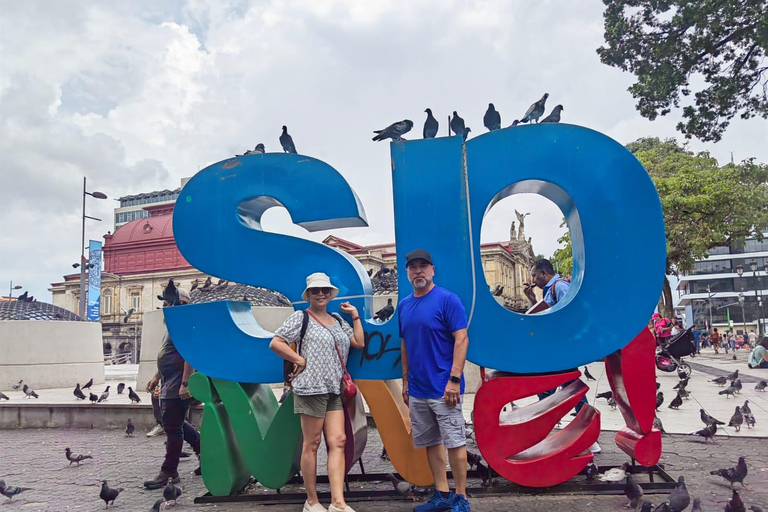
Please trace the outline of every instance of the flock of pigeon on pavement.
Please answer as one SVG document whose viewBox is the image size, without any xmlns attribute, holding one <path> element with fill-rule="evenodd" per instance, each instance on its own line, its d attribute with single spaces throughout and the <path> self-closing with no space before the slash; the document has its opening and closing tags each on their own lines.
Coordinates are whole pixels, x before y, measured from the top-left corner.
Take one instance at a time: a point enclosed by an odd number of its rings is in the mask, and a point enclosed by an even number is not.
<svg viewBox="0 0 768 512">
<path fill-rule="evenodd" d="M 549 94 L 545 93 L 539 100 L 531 104 L 521 119 L 515 119 L 510 126 L 511 127 L 526 123 L 559 123 L 564 109 L 562 105 L 555 106 L 551 113 L 542 119 Z M 402 136 L 410 131 L 414 124 L 412 120 L 406 119 L 392 124 L 381 130 L 374 130 L 375 135 L 372 140 L 377 141 L 389 139 L 396 141 L 404 140 Z M 466 141 L 471 128 L 466 125 L 464 119 L 459 116 L 457 112 L 453 110 L 453 115 L 449 119 L 450 132 Z M 496 109 L 493 103 L 489 103 L 488 108 L 483 118 L 483 124 L 488 131 L 493 131 L 501 129 L 501 115 Z M 427 116 L 423 128 L 423 139 L 436 138 L 440 124 L 433 115 L 431 108 L 427 108 L 425 112 Z M 279 141 L 284 153 L 297 153 L 293 138 L 288 134 L 287 127 L 283 126 Z M 237 157 L 255 154 L 265 154 L 265 147 L 264 143 L 258 143 L 253 150 L 248 150 Z"/>
<path fill-rule="evenodd" d="M 108 401 L 111 385 L 107 385 L 104 391 L 98 396 L 89 390 L 93 384 L 92 377 L 86 384 L 82 386 L 78 383 L 73 391 L 73 395 L 80 400 L 89 399 L 91 403 L 99 403 Z M 24 398 L 34 398 L 38 400 L 39 396 L 34 390 L 21 380 L 18 383 L 12 386 L 12 390 L 17 391 L 22 391 L 24 394 Z M 132 404 L 141 402 L 141 398 L 135 393 L 131 386 L 127 387 L 129 391 L 128 395 Z M 126 387 L 124 383 L 119 383 L 117 387 L 117 393 L 121 395 Z M 0 391 L 0 400 L 10 400 L 10 398 Z M 87 388 L 89 391 L 89 395 L 87 398 L 84 392 Z"/>
</svg>

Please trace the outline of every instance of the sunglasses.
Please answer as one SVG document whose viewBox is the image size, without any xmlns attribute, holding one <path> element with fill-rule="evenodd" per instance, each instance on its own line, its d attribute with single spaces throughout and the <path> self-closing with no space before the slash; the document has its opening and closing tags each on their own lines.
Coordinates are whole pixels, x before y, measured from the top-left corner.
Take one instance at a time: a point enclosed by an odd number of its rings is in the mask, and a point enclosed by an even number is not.
<svg viewBox="0 0 768 512">
<path fill-rule="evenodd" d="M 329 295 L 330 294 L 332 289 L 329 287 L 323 287 L 321 288 L 310 288 L 309 291 L 310 294 L 315 295 L 321 293 L 325 295 Z"/>
</svg>

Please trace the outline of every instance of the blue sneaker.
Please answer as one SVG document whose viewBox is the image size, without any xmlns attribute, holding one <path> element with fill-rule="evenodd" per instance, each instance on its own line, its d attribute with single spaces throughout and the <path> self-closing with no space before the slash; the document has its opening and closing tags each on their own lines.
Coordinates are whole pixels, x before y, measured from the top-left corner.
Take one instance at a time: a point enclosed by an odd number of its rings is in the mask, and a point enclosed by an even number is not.
<svg viewBox="0 0 768 512">
<path fill-rule="evenodd" d="M 470 512 L 470 506 L 467 500 L 464 495 L 459 494 L 455 494 L 453 498 L 453 504 L 450 512 Z"/>
<path fill-rule="evenodd" d="M 454 493 L 450 490 L 448 498 L 443 497 L 439 491 L 434 490 L 430 499 L 425 503 L 414 507 L 414 512 L 446 512 L 451 511 L 454 501 Z"/>
</svg>

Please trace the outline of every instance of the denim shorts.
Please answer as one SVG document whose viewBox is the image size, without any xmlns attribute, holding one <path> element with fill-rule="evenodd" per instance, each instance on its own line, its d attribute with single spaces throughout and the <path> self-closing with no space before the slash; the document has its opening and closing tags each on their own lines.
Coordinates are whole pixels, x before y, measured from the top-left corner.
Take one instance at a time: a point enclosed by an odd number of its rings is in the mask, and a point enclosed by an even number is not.
<svg viewBox="0 0 768 512">
<path fill-rule="evenodd" d="M 343 410 L 343 404 L 340 395 L 331 393 L 323 393 L 325 394 L 307 395 L 298 395 L 294 394 L 294 414 L 303 414 L 314 417 L 325 418 L 326 412 L 339 410 Z"/>
<path fill-rule="evenodd" d="M 461 401 L 454 407 L 448 407 L 443 399 L 429 399 L 409 397 L 409 405 L 412 428 L 413 440 L 415 448 L 421 448 L 443 444 L 448 450 L 466 445 L 465 422 L 462 412 Z"/>
</svg>

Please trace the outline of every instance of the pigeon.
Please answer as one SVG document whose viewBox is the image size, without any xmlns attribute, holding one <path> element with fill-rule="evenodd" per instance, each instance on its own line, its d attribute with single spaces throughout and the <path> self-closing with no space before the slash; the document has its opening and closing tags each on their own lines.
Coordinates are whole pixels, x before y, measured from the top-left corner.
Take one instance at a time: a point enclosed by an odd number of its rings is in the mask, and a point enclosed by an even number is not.
<svg viewBox="0 0 768 512">
<path fill-rule="evenodd" d="M 616 400 L 612 397 L 607 400 L 608 405 L 614 410 L 617 408 L 617 404 Z"/>
<path fill-rule="evenodd" d="M 605 473 L 598 475 L 598 479 L 603 482 L 620 482 L 626 478 L 629 465 L 628 463 L 624 463 L 621 467 L 608 469 Z"/>
<path fill-rule="evenodd" d="M 739 377 L 739 371 L 737 368 L 732 374 L 725 378 L 730 381 L 734 381 L 738 379 Z"/>
<path fill-rule="evenodd" d="M 17 299 L 19 301 L 26 301 L 28 297 L 28 291 L 25 291 L 25 292 L 18 296 Z"/>
<path fill-rule="evenodd" d="M 498 474 L 490 468 L 485 465 L 481 462 L 479 462 L 475 465 L 477 466 L 476 471 L 480 475 L 481 481 L 481 486 L 486 487 L 490 485 L 490 478 L 493 477 L 498 476 Z"/>
<path fill-rule="evenodd" d="M 658 430 L 663 434 L 667 434 L 660 419 L 656 416 L 655 415 L 653 422 L 653 428 L 657 429 Z"/>
<path fill-rule="evenodd" d="M 640 512 L 651 512 L 652 508 L 652 504 L 650 501 L 644 500 L 646 501 L 643 501 Z"/>
<path fill-rule="evenodd" d="M 126 313 L 122 322 L 127 324 L 131 317 L 135 311 L 134 308 L 130 308 Z"/>
<path fill-rule="evenodd" d="M 588 381 L 592 381 L 596 380 L 591 374 L 588 369 L 589 368 L 585 366 L 584 369 L 584 374 Z"/>
<path fill-rule="evenodd" d="M 739 432 L 742 425 L 744 421 L 744 418 L 742 414 L 739 406 L 735 406 L 735 411 L 730 420 L 728 426 L 735 428 L 736 432 Z"/>
<path fill-rule="evenodd" d="M 176 487 L 173 482 L 173 478 L 169 477 L 166 485 L 163 491 L 163 497 L 166 503 L 173 501 L 175 506 L 177 498 L 182 494 L 182 487 Z"/>
<path fill-rule="evenodd" d="M 263 143 L 260 143 L 255 146 L 254 150 L 248 150 L 244 153 L 244 157 L 245 155 L 256 154 L 264 154 L 265 152 L 265 147 Z"/>
<path fill-rule="evenodd" d="M 700 505 L 700 499 L 698 498 L 694 498 L 692 507 L 691 512 L 703 512 Z"/>
<path fill-rule="evenodd" d="M 714 444 L 718 444 L 714 441 L 714 437 L 717 431 L 717 424 L 712 423 L 708 425 L 703 429 L 690 435 L 697 435 L 705 438 L 705 443 L 711 439 Z"/>
<path fill-rule="evenodd" d="M 394 123 L 382 130 L 373 130 L 377 135 L 373 137 L 372 141 L 381 141 L 390 138 L 394 141 L 401 141 L 403 135 L 411 130 L 413 126 L 413 121 L 406 119 L 402 121 Z"/>
<path fill-rule="evenodd" d="M 470 468 L 477 465 L 482 460 L 482 456 L 480 454 L 467 450 L 467 461 Z"/>
<path fill-rule="evenodd" d="M 118 384 L 117 388 L 117 392 L 118 394 L 122 394 L 125 388 L 125 383 L 122 383 L 122 382 Z"/>
<path fill-rule="evenodd" d="M 466 139 L 467 141 L 468 135 L 471 131 L 471 128 L 467 127 L 465 127 L 463 131 L 462 139 L 465 143 Z"/>
<path fill-rule="evenodd" d="M 296 148 L 293 141 L 292 137 L 288 134 L 286 126 L 282 126 L 282 133 L 279 138 L 279 141 L 285 153 L 292 153 L 296 154 L 297 152 Z"/>
<path fill-rule="evenodd" d="M 12 386 L 12 390 L 16 391 L 20 390 L 23 384 L 23 380 L 20 380 L 17 384 L 13 385 Z"/>
<path fill-rule="evenodd" d="M 190 292 L 194 291 L 199 285 L 199 279 L 194 279 L 196 280 L 192 281 L 190 289 Z"/>
<path fill-rule="evenodd" d="M 598 466 L 593 461 L 589 461 L 591 462 L 586 466 L 585 471 L 586 481 L 593 481 L 598 474 L 599 474 L 599 470 Z"/>
<path fill-rule="evenodd" d="M 681 380 L 673 387 L 673 389 L 677 389 L 686 388 L 688 384 L 689 380 L 689 378 L 685 378 Z"/>
<path fill-rule="evenodd" d="M 653 512 L 670 512 L 669 502 L 663 501 L 659 506 L 655 508 Z"/>
<path fill-rule="evenodd" d="M 8 498 L 7 503 L 11 502 L 13 497 L 23 492 L 28 491 L 33 489 L 28 488 L 11 486 L 6 485 L 4 480 L 0 480 L 0 494 Z"/>
<path fill-rule="evenodd" d="M 155 502 L 153 506 L 149 511 L 150 512 L 159 512 L 160 510 L 160 505 L 163 504 L 164 500 L 161 498 Z"/>
<path fill-rule="evenodd" d="M 201 290 L 209 290 L 209 289 L 212 285 L 212 278 L 209 276 L 206 280 Z"/>
<path fill-rule="evenodd" d="M 740 456 L 737 464 L 735 467 L 727 468 L 723 468 L 711 471 L 710 472 L 711 475 L 719 475 L 729 481 L 732 489 L 733 484 L 737 482 L 744 486 L 743 480 L 745 479 L 748 473 L 748 468 L 744 456 Z"/>
<path fill-rule="evenodd" d="M 439 124 L 437 120 L 433 116 L 431 109 L 427 108 L 425 111 L 427 114 L 427 118 L 425 121 L 423 129 L 423 138 L 426 139 L 431 138 L 435 138 L 438 132 Z"/>
<path fill-rule="evenodd" d="M 677 409 L 682 405 L 683 401 L 680 393 L 678 391 L 678 393 L 673 400 L 669 403 L 668 408 L 673 409 Z"/>
<path fill-rule="evenodd" d="M 661 385 L 657 380 L 656 385 L 656 390 L 659 390 L 661 386 Z"/>
<path fill-rule="evenodd" d="M 735 396 L 736 391 L 737 391 L 735 387 L 732 385 L 717 394 L 722 395 L 726 395 L 726 398 L 729 398 L 731 396 Z"/>
<path fill-rule="evenodd" d="M 678 378 L 681 380 L 686 378 L 690 375 L 687 373 L 682 369 L 683 368 L 679 366 L 677 372 Z"/>
<path fill-rule="evenodd" d="M 128 387 L 129 392 L 128 394 L 129 398 L 131 401 L 131 403 L 139 403 L 141 402 L 141 398 L 135 393 L 131 387 Z"/>
<path fill-rule="evenodd" d="M 557 105 L 550 114 L 540 121 L 540 123 L 559 123 L 561 118 L 561 113 L 564 109 L 562 105 Z"/>
<path fill-rule="evenodd" d="M 393 300 L 389 298 L 386 306 L 382 308 L 382 309 L 375 313 L 374 318 L 381 321 L 385 321 L 389 319 L 393 315 L 394 311 Z"/>
<path fill-rule="evenodd" d="M 25 397 L 28 398 L 33 397 L 37 399 L 39 396 L 35 391 L 30 388 L 25 383 L 23 386 L 23 392 L 25 393 Z"/>
<path fill-rule="evenodd" d="M 86 384 L 81 387 L 82 390 L 89 389 L 90 389 L 93 383 L 93 378 L 91 378 Z"/>
<path fill-rule="evenodd" d="M 110 386 L 107 386 L 103 393 L 102 393 L 98 399 L 98 402 L 106 401 L 107 400 L 109 396 L 109 392 Z"/>
<path fill-rule="evenodd" d="M 510 127 L 514 127 L 520 124 L 520 121 L 516 119 L 515 119 L 510 126 Z"/>
<path fill-rule="evenodd" d="M 743 414 L 751 414 L 752 412 L 748 404 L 749 404 L 749 400 L 745 400 L 744 404 L 741 408 L 742 415 Z"/>
<path fill-rule="evenodd" d="M 9 399 L 9 397 L 3 393 L 1 391 L 0 394 L 0 399 L 10 400 Z"/>
<path fill-rule="evenodd" d="M 705 425 L 709 425 L 713 424 L 720 425 L 725 425 L 725 423 L 719 420 L 718 420 L 706 413 L 704 409 L 700 409 L 700 417 L 702 421 Z"/>
<path fill-rule="evenodd" d="M 463 119 L 459 117 L 456 111 L 453 111 L 453 117 L 450 121 L 450 128 L 452 132 L 456 135 L 460 135 L 464 136 L 465 127 L 465 123 Z"/>
<path fill-rule="evenodd" d="M 603 398 L 607 400 L 613 397 L 613 395 L 612 391 L 607 391 L 596 395 L 595 399 Z"/>
<path fill-rule="evenodd" d="M 760 391 L 765 392 L 766 388 L 768 388 L 768 382 L 765 380 L 760 380 L 755 386 L 755 391 Z"/>
<path fill-rule="evenodd" d="M 663 392 L 658 392 L 656 396 L 656 410 L 660 409 L 659 408 L 662 404 L 664 400 L 664 397 Z"/>
<path fill-rule="evenodd" d="M 740 393 L 741 390 L 743 386 L 741 380 L 739 379 L 737 379 L 733 382 L 732 382 L 731 386 L 735 388 L 736 392 L 736 393 Z"/>
<path fill-rule="evenodd" d="M 124 491 L 124 488 L 113 489 L 108 486 L 107 480 L 102 480 L 102 484 L 101 489 L 99 496 L 105 503 L 108 509 L 110 501 L 114 506 L 114 502 L 118 496 L 120 492 Z"/>
<path fill-rule="evenodd" d="M 501 126 L 501 117 L 499 112 L 494 107 L 493 103 L 489 103 L 489 105 L 483 119 L 484 126 L 490 131 L 500 130 Z"/>
<path fill-rule="evenodd" d="M 762 507 L 755 505 L 751 505 L 749 509 L 750 510 L 753 512 L 763 512 L 763 511 Z"/>
<path fill-rule="evenodd" d="M 726 504 L 725 509 L 724 507 L 725 512 L 746 512 L 745 506 L 739 495 L 738 491 L 734 489 L 732 492 L 732 497 L 730 501 Z"/>
<path fill-rule="evenodd" d="M 520 121 L 522 123 L 526 123 L 536 121 L 544 114 L 546 101 L 549 95 L 550 94 L 546 93 L 537 101 L 530 106 L 523 117 Z"/>
<path fill-rule="evenodd" d="M 678 391 L 678 395 L 682 398 L 687 399 L 685 400 L 689 399 L 691 393 L 685 388 L 680 388 Z"/>
<path fill-rule="evenodd" d="M 73 454 L 68 446 L 65 450 L 65 454 L 66 458 L 70 461 L 70 465 L 75 462 L 79 466 L 81 461 L 88 459 L 92 459 L 93 457 L 89 455 L 83 455 Z"/>
<path fill-rule="evenodd" d="M 131 418 L 128 418 L 128 419 L 125 431 L 128 437 L 132 437 L 134 433 L 135 429 L 135 427 L 133 423 Z"/>
<path fill-rule="evenodd" d="M 727 379 L 724 377 L 719 377 L 715 379 L 714 379 L 708 382 L 712 382 L 717 384 L 721 386 L 723 386 L 727 383 Z"/>
<path fill-rule="evenodd" d="M 628 498 L 629 502 L 625 506 L 629 508 L 636 509 L 640 503 L 640 501 L 643 495 L 643 491 L 642 487 L 633 480 L 632 475 L 628 473 L 626 476 L 626 483 L 624 489 L 624 495 Z"/>
<path fill-rule="evenodd" d="M 97 402 L 99 397 L 95 394 L 93 393 L 89 393 L 89 399 L 92 403 L 96 403 Z"/>
<path fill-rule="evenodd" d="M 399 480 L 394 474 L 390 473 L 386 476 L 392 483 L 394 488 L 397 493 L 407 497 L 412 497 L 416 487 L 412 485 L 407 482 Z"/>
<path fill-rule="evenodd" d="M 678 484 L 665 501 L 669 506 L 670 512 L 681 512 L 689 506 L 691 499 L 685 484 L 685 478 L 681 475 L 678 479 Z"/>
</svg>

